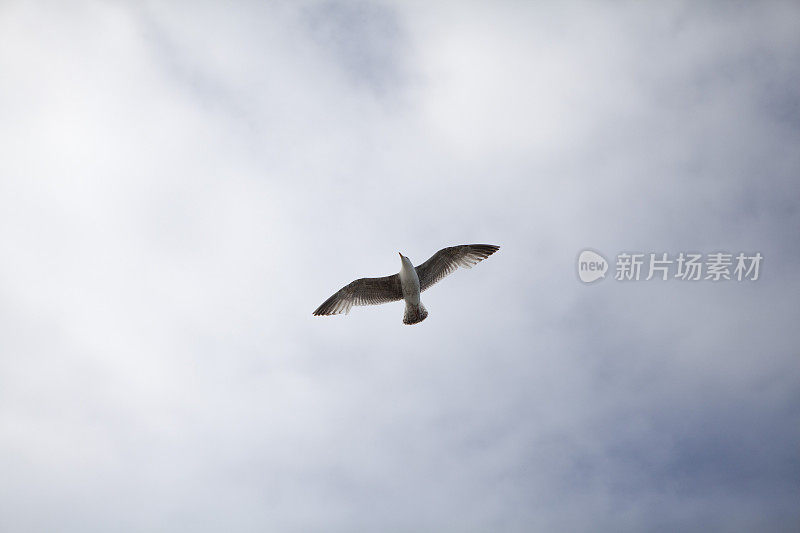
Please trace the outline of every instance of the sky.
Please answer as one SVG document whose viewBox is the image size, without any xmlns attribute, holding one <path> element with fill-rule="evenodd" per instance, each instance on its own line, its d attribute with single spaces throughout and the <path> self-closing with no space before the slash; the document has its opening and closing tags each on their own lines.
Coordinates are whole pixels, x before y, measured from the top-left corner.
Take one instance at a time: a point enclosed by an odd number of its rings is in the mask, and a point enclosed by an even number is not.
<svg viewBox="0 0 800 533">
<path fill-rule="evenodd" d="M 16 2 L 0 5 L 0 530 L 17 532 L 412 531 L 796 531 L 800 518 L 800 334 L 797 327 L 800 255 L 800 7 L 797 3 L 591 2 Z M 400 269 L 398 250 L 419 264 L 444 245 L 494 243 L 502 249 L 472 270 L 459 270 L 421 296 L 430 316 L 418 326 L 402 325 L 403 302 L 353 309 L 348 316 L 313 317 L 312 310 L 353 278 L 393 274 Z M 620 252 L 677 253 L 759 253 L 764 257 L 758 281 L 614 280 L 614 259 Z M 599 251 L 612 263 L 606 278 L 587 285 L 578 280 L 576 258 L 584 248 Z"/>
</svg>

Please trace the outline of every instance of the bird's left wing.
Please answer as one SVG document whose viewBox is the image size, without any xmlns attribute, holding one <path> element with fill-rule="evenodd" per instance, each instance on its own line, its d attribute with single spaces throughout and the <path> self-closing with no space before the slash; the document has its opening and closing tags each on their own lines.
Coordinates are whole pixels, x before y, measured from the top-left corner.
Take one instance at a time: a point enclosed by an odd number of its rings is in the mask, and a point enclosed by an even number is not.
<svg viewBox="0 0 800 533">
<path fill-rule="evenodd" d="M 421 291 L 424 291 L 460 267 L 469 268 L 496 252 L 500 246 L 481 244 L 471 244 L 450 247 L 442 249 L 416 268 L 419 279 Z"/>
<path fill-rule="evenodd" d="M 352 306 L 375 305 L 403 299 L 401 284 L 398 273 L 394 275 L 378 278 L 363 278 L 355 280 L 335 293 L 314 311 L 313 315 L 332 315 L 349 312 Z"/>
</svg>

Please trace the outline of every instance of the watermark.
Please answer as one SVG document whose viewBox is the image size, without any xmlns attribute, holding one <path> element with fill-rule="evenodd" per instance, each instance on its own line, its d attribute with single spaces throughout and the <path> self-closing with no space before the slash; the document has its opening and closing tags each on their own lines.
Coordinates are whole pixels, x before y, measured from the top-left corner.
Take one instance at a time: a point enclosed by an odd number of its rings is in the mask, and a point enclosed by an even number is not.
<svg viewBox="0 0 800 533">
<path fill-rule="evenodd" d="M 763 257 L 760 252 L 748 253 L 743 252 L 735 253 L 717 252 L 705 254 L 690 252 L 680 252 L 671 256 L 665 252 L 653 253 L 624 252 L 617 254 L 614 267 L 614 280 L 619 281 L 640 281 L 677 279 L 683 281 L 710 281 L 714 282 L 729 281 L 758 281 Z M 579 279 L 586 284 L 605 279 L 610 264 L 601 253 L 590 249 L 584 249 L 578 256 L 577 266 Z"/>
<path fill-rule="evenodd" d="M 592 250 L 585 250 L 580 253 L 578 260 L 578 273 L 580 280 L 587 284 L 605 278 L 605 274 L 608 269 L 608 263 L 604 257 L 598 253 Z"/>
</svg>

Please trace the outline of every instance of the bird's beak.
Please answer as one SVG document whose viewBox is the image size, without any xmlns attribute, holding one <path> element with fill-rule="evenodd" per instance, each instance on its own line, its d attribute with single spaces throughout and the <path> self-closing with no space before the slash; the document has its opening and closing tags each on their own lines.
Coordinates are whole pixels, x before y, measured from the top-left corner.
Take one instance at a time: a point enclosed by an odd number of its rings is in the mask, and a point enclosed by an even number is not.
<svg viewBox="0 0 800 533">
<path fill-rule="evenodd" d="M 402 258 L 402 255 L 399 251 L 398 253 L 401 258 Z"/>
</svg>

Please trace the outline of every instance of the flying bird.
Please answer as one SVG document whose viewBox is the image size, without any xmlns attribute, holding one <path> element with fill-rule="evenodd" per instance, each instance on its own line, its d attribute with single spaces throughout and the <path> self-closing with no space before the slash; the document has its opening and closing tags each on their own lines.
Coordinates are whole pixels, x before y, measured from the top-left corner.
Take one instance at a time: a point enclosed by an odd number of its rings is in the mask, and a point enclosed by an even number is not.
<svg viewBox="0 0 800 533">
<path fill-rule="evenodd" d="M 352 306 L 375 305 L 405 299 L 404 324 L 415 324 L 421 322 L 428 316 L 428 312 L 421 302 L 420 293 L 424 291 L 460 267 L 470 268 L 497 251 L 500 246 L 481 244 L 471 244 L 443 248 L 419 266 L 414 267 L 410 259 L 400 253 L 401 269 L 398 274 L 377 278 L 363 278 L 355 280 L 338 291 L 329 298 L 312 313 L 316 316 L 349 313 Z"/>
</svg>

